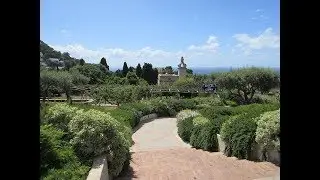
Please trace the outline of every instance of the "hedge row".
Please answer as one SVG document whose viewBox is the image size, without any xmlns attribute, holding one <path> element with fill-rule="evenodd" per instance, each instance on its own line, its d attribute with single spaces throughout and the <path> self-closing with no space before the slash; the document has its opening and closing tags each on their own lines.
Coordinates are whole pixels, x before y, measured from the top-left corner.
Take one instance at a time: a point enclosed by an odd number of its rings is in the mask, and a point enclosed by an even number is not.
<svg viewBox="0 0 320 180">
<path fill-rule="evenodd" d="M 130 158 L 129 149 L 131 145 L 131 137 L 132 133 L 131 128 L 123 125 L 108 113 L 92 109 L 87 110 L 81 109 L 67 105 L 68 104 L 58 103 L 49 108 L 44 116 L 44 126 L 49 125 L 53 128 L 57 129 L 57 133 L 50 133 L 47 138 L 54 138 L 58 141 L 64 144 L 70 144 L 70 148 L 68 152 L 76 155 L 81 163 L 91 167 L 93 157 L 103 154 L 108 154 L 109 174 L 116 177 L 121 171 L 125 163 Z M 73 164 L 69 166 L 61 166 L 59 161 L 45 161 L 45 159 L 49 159 L 53 155 L 44 153 L 42 156 L 41 166 L 49 168 L 43 168 L 42 178 L 47 179 L 82 179 L 85 177 L 79 177 L 79 172 L 70 168 L 78 169 L 83 173 L 81 175 L 85 176 L 90 168 L 84 173 L 82 166 L 76 166 Z M 46 145 L 46 138 L 41 138 L 41 147 L 44 152 L 55 152 L 64 154 L 63 148 L 52 148 L 53 146 Z M 49 172 L 52 174 L 45 174 L 45 172 Z M 59 134 L 58 136 L 53 134 Z"/>
<path fill-rule="evenodd" d="M 192 100 L 186 99 L 176 100 L 178 99 L 154 99 L 150 101 L 144 101 L 137 103 L 132 103 L 124 104 L 117 108 L 113 108 L 90 105 L 80 105 L 82 104 L 69 105 L 62 103 L 53 104 L 41 110 L 42 124 L 48 124 L 63 133 L 58 139 L 62 142 L 71 144 L 71 150 L 79 159 L 82 164 L 84 163 L 90 166 L 92 162 L 93 157 L 102 154 L 108 154 L 109 173 L 113 176 L 117 176 L 129 161 L 130 157 L 129 150 L 132 140 L 132 128 L 138 124 L 141 117 L 148 114 L 156 113 L 160 116 L 175 116 L 180 111 L 184 109 L 194 109 L 196 106 L 196 102 Z M 57 169 L 52 171 L 50 164 L 55 164 L 55 161 L 46 162 L 41 160 L 42 165 L 49 168 L 45 172 L 51 172 L 50 178 L 69 177 L 66 179 L 81 179 L 78 171 L 73 171 L 63 166 L 53 166 Z M 81 165 L 79 171 L 84 172 Z M 43 176 L 44 177 L 49 178 L 49 175 Z M 43 157 L 46 158 L 45 154 Z"/>
<path fill-rule="evenodd" d="M 280 142 L 278 136 L 280 132 L 279 126 L 280 118 L 277 113 L 279 108 L 279 104 L 249 104 L 251 105 L 246 105 L 234 107 L 224 107 L 220 106 L 206 107 L 197 111 L 181 111 L 177 116 L 178 121 L 177 123 L 179 136 L 185 141 L 189 143 L 194 147 L 203 149 L 209 151 L 218 151 L 218 143 L 216 134 L 221 134 L 222 139 L 226 142 L 226 150 L 225 154 L 229 156 L 234 156 L 243 159 L 251 159 L 250 155 L 255 142 L 262 144 L 268 144 L 267 147 L 271 147 L 279 148 Z M 259 126 L 257 131 L 257 121 Z"/>
</svg>

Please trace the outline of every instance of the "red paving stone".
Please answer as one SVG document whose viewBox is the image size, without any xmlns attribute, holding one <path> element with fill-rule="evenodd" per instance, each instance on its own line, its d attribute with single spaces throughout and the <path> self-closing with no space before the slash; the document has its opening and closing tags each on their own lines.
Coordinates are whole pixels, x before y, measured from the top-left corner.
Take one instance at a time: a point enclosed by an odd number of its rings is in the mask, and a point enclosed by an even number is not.
<svg viewBox="0 0 320 180">
<path fill-rule="evenodd" d="M 250 180 L 277 175 L 279 172 L 280 168 L 269 162 L 256 162 L 244 160 L 239 160 L 233 157 L 227 157 L 218 152 L 213 153 L 195 149 L 181 144 L 181 140 L 176 136 L 176 132 L 171 130 L 176 130 L 175 124 L 177 119 L 173 118 L 163 118 L 150 122 L 146 125 L 142 126 L 134 135 L 135 144 L 132 149 L 132 160 L 130 164 L 130 170 L 120 177 L 116 178 L 116 180 L 127 180 L 131 179 L 144 180 L 192 180 L 196 179 L 201 180 Z M 167 141 L 156 141 L 154 147 L 151 139 L 158 139 L 160 136 L 169 141 L 170 146 L 164 143 Z M 167 127 L 162 132 L 159 128 L 164 126 Z M 174 140 L 178 143 L 174 145 Z M 134 147 L 137 143 L 138 147 Z"/>
</svg>

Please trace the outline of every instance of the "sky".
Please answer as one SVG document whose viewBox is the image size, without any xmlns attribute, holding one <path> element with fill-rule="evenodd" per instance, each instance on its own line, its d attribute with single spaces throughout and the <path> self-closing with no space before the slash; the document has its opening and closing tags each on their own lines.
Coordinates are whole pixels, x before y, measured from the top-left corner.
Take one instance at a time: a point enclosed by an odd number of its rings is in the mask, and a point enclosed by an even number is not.
<svg viewBox="0 0 320 180">
<path fill-rule="evenodd" d="M 56 50 L 63 52 L 69 52 L 72 57 L 81 58 L 90 63 L 99 63 L 101 58 L 106 57 L 109 67 L 122 67 L 123 63 L 127 62 L 128 66 L 135 66 L 139 63 L 151 63 L 156 67 L 171 66 L 175 67 L 180 63 L 180 59 L 183 55 L 186 64 L 190 67 L 240 67 L 247 66 L 280 67 L 280 0 L 145 0 L 41 0 L 40 19 L 40 39 Z"/>
</svg>

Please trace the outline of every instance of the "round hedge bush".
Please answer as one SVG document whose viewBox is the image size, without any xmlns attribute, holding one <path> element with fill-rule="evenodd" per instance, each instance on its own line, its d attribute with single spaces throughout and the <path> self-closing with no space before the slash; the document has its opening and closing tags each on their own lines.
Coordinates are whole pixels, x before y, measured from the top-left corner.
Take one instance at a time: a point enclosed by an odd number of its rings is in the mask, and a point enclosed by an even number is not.
<svg viewBox="0 0 320 180">
<path fill-rule="evenodd" d="M 85 112 L 83 110 L 79 110 L 69 123 L 69 127 L 72 133 L 74 133 L 74 137 L 71 141 L 75 148 L 75 150 L 83 156 L 87 157 L 91 159 L 95 156 L 98 156 L 102 154 L 107 154 L 109 172 L 111 176 L 116 176 L 120 173 L 123 168 L 125 162 L 130 156 L 129 152 L 129 148 L 131 144 L 131 140 L 125 138 L 127 132 L 123 131 L 123 126 L 109 114 L 104 113 L 96 110 L 89 110 Z"/>
<path fill-rule="evenodd" d="M 190 138 L 190 143 L 193 147 L 197 148 L 201 148 L 202 150 L 204 143 L 202 142 L 206 139 L 201 136 L 200 137 L 201 132 L 204 128 L 209 122 L 209 120 L 207 118 L 200 116 L 193 118 L 193 126 Z"/>
<path fill-rule="evenodd" d="M 201 146 L 200 148 L 205 150 L 208 151 L 218 151 L 218 144 L 217 135 L 218 133 L 219 135 L 222 124 L 230 117 L 228 116 L 220 116 L 216 118 L 212 120 L 211 120 L 203 126 L 201 131 L 198 137 L 199 140 L 200 138 Z"/>
<path fill-rule="evenodd" d="M 183 110 L 178 113 L 176 117 L 178 122 L 181 121 L 185 120 L 187 118 L 191 117 L 195 117 L 199 115 L 199 113 L 195 111 L 188 109 L 184 110 Z"/>
<path fill-rule="evenodd" d="M 225 116 L 225 115 L 229 116 L 234 114 L 233 109 L 232 107 L 216 106 L 212 106 L 214 107 L 206 107 L 202 109 L 199 110 L 199 113 L 203 116 L 211 120 L 212 120 L 220 116 Z"/>
<path fill-rule="evenodd" d="M 256 119 L 257 123 L 256 137 L 255 139 L 258 144 L 262 146 L 263 149 L 267 150 L 271 150 L 275 149 L 280 152 L 280 137 L 279 139 L 280 131 L 280 108 L 279 110 L 267 112 L 263 113 L 261 116 Z"/>
<path fill-rule="evenodd" d="M 68 124 L 75 115 L 75 114 L 78 109 L 78 108 L 67 105 L 69 104 L 63 103 L 57 103 L 48 109 L 46 113 L 44 118 L 46 123 L 52 124 L 57 128 L 65 132 L 68 132 Z"/>
<path fill-rule="evenodd" d="M 228 156 L 234 156 L 240 159 L 248 159 L 252 158 L 250 156 L 253 143 L 255 139 L 256 125 L 255 121 L 251 118 L 249 118 L 244 115 L 236 115 L 238 116 L 233 116 L 231 117 L 222 125 L 220 134 L 222 138 L 226 144 L 226 148 L 225 153 Z"/>
<path fill-rule="evenodd" d="M 198 112 L 190 110 L 183 110 L 177 114 L 177 120 L 178 134 L 183 141 L 188 142 L 190 141 L 191 134 L 193 129 L 193 119 L 201 114 L 198 113 Z"/>
</svg>

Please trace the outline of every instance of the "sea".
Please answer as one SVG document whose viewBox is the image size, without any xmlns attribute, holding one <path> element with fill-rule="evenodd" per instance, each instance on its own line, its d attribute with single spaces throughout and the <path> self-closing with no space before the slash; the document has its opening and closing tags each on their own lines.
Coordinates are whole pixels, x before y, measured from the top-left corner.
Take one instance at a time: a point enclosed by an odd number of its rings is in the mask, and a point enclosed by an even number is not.
<svg viewBox="0 0 320 180">
<path fill-rule="evenodd" d="M 193 74 L 208 74 L 220 72 L 230 72 L 230 71 L 238 69 L 238 67 L 188 67 L 188 68 L 193 70 Z M 267 68 L 273 69 L 276 73 L 280 73 L 280 67 L 269 67 Z M 114 72 L 115 71 L 118 69 L 123 69 L 121 68 L 110 68 L 110 70 Z M 175 70 L 177 70 L 177 68 L 172 68 Z"/>
</svg>

